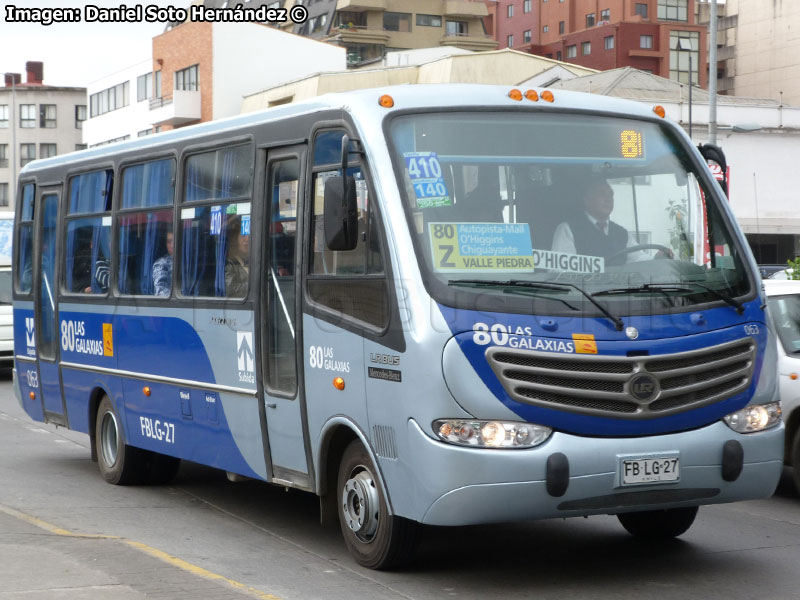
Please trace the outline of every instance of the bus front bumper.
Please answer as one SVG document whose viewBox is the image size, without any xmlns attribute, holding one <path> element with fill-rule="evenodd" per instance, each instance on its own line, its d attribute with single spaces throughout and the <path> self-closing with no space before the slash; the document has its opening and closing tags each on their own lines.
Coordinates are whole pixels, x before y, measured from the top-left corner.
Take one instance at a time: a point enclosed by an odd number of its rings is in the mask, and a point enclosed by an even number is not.
<svg viewBox="0 0 800 600">
<path fill-rule="evenodd" d="M 721 421 L 697 430 L 657 436 L 630 438 L 593 438 L 556 433 L 544 444 L 532 449 L 503 450 L 466 448 L 440 442 L 425 434 L 416 422 L 408 421 L 411 467 L 415 474 L 414 519 L 430 525 L 462 525 L 662 509 L 768 497 L 772 494 L 781 476 L 784 438 L 784 424 L 759 433 L 737 434 Z M 623 459 L 678 457 L 680 461 L 679 480 L 672 482 L 621 485 Z M 736 441 L 743 451 L 740 475 L 729 482 L 723 476 L 723 458 L 725 443 Z M 568 474 L 561 473 L 566 490 L 560 495 L 553 495 L 552 471 L 548 487 L 548 458 L 559 453 L 567 458 Z"/>
</svg>

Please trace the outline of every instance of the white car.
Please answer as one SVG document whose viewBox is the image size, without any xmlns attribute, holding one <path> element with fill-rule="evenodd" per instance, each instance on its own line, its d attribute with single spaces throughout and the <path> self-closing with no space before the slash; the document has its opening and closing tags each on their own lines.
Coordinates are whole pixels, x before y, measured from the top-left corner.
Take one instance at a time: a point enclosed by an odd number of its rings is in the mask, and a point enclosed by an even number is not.
<svg viewBox="0 0 800 600">
<path fill-rule="evenodd" d="M 11 253 L 13 233 L 13 213 L 2 211 L 0 215 L 0 368 L 12 367 L 14 359 L 13 352 L 13 326 L 12 303 L 12 284 Z"/>
<path fill-rule="evenodd" d="M 794 478 L 795 486 L 800 492 L 800 412 L 798 408 L 800 404 L 800 281 L 768 279 L 764 281 L 770 311 L 776 330 L 778 342 L 779 387 L 783 417 L 786 424 L 786 462 L 794 467 Z"/>
</svg>

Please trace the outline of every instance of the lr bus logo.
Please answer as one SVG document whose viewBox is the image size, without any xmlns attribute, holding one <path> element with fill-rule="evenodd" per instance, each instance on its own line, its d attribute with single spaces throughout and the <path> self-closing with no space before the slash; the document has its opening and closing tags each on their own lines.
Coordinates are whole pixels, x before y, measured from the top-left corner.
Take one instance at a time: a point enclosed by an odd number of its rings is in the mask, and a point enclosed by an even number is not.
<svg viewBox="0 0 800 600">
<path fill-rule="evenodd" d="M 252 332 L 240 332 L 237 332 L 237 356 L 239 381 L 247 383 L 255 383 L 254 367 L 253 337 Z"/>
<path fill-rule="evenodd" d="M 35 340 L 34 317 L 26 317 L 25 320 L 26 332 L 26 336 L 27 354 L 31 356 L 35 355 Z"/>
<path fill-rule="evenodd" d="M 657 391 L 657 381 L 652 377 L 648 375 L 639 375 L 632 380 L 630 384 L 630 389 L 633 396 L 639 400 L 648 400 L 654 397 Z"/>
</svg>

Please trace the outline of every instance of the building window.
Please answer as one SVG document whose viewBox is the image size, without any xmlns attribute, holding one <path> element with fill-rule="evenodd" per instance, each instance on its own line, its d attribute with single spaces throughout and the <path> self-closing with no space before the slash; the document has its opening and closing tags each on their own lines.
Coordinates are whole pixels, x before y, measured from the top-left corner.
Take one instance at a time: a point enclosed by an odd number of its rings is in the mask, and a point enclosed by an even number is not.
<svg viewBox="0 0 800 600">
<path fill-rule="evenodd" d="M 175 90 L 186 91 L 198 91 L 198 65 L 194 65 L 181 70 L 175 73 Z"/>
<path fill-rule="evenodd" d="M 608 36 L 604 38 L 604 48 L 605 50 L 609 50 L 614 48 L 614 40 L 615 40 L 614 36 Z"/>
<path fill-rule="evenodd" d="M 129 105 L 129 82 L 127 81 L 97 93 L 90 95 L 90 116 L 95 117 Z"/>
<path fill-rule="evenodd" d="M 9 206 L 9 183 L 0 183 L 0 206 L 6 207 Z"/>
<path fill-rule="evenodd" d="M 695 31 L 670 31 L 670 79 L 685 84 L 689 84 L 691 79 L 691 85 L 698 85 L 699 81 L 699 32 Z M 689 40 L 690 51 L 682 49 L 681 40 Z"/>
<path fill-rule="evenodd" d="M 653 35 L 640 35 L 640 49 L 653 49 Z"/>
<path fill-rule="evenodd" d="M 142 130 L 138 132 L 137 133 L 137 137 L 144 137 L 150 135 L 154 133 L 152 127 L 148 129 Z"/>
<path fill-rule="evenodd" d="M 388 31 L 403 32 L 411 32 L 411 13 L 384 12 L 383 17 L 383 29 Z"/>
<path fill-rule="evenodd" d="M 595 13 L 591 13 L 586 15 L 586 28 L 590 28 L 594 26 L 595 24 Z"/>
<path fill-rule="evenodd" d="M 9 118 L 9 109 L 8 105 L 0 105 L 0 128 L 8 128 Z"/>
<path fill-rule="evenodd" d="M 20 167 L 24 166 L 36 158 L 36 148 L 35 144 L 26 143 L 24 144 L 20 144 Z"/>
<path fill-rule="evenodd" d="M 688 18 L 688 0 L 658 0 L 658 20 L 670 20 L 687 22 Z"/>
<path fill-rule="evenodd" d="M 417 14 L 416 17 L 416 22 L 417 26 L 421 26 L 442 27 L 442 17 L 437 15 Z"/>
<path fill-rule="evenodd" d="M 42 143 L 39 148 L 40 158 L 47 158 L 51 157 L 56 156 L 57 152 L 57 145 L 53 143 Z"/>
<path fill-rule="evenodd" d="M 564 34 L 565 32 L 565 21 L 560 21 L 559 23 L 558 30 L 559 34 Z"/>
<path fill-rule="evenodd" d="M 0 144 L 0 168 L 8 168 L 8 144 Z"/>
<path fill-rule="evenodd" d="M 532 34 L 531 30 L 525 30 L 523 33 L 523 42 L 526 43 L 530 43 L 532 40 Z"/>
<path fill-rule="evenodd" d="M 449 20 L 445 22 L 446 31 L 445 32 L 447 36 L 466 36 L 468 33 L 468 23 L 464 21 L 451 21 Z"/>
<path fill-rule="evenodd" d="M 56 128 L 56 122 L 57 107 L 53 104 L 42 104 L 40 107 L 40 127 L 45 128 Z"/>
<path fill-rule="evenodd" d="M 87 149 L 87 144 L 75 144 L 75 151 L 78 151 Z"/>
<path fill-rule="evenodd" d="M 566 54 L 566 58 L 575 58 L 577 55 L 577 46 L 575 45 L 571 45 L 566 48 L 567 53 Z"/>
<path fill-rule="evenodd" d="M 543 28 L 543 33 L 545 33 L 549 32 L 549 25 L 544 25 Z"/>
<path fill-rule="evenodd" d="M 509 4 L 507 7 L 507 17 L 509 18 L 513 18 L 514 14 L 514 6 L 513 4 Z"/>
<path fill-rule="evenodd" d="M 524 0 L 523 3 L 523 13 L 530 13 L 532 8 L 531 7 L 531 0 Z"/>
<path fill-rule="evenodd" d="M 82 129 L 82 124 L 86 119 L 86 105 L 75 105 L 75 129 Z"/>
<path fill-rule="evenodd" d="M 600 13 L 600 21 L 605 22 L 611 21 L 610 20 L 610 9 L 602 9 Z"/>
<path fill-rule="evenodd" d="M 137 103 L 148 99 L 153 98 L 153 73 L 147 73 L 138 77 L 137 78 Z"/>
<path fill-rule="evenodd" d="M 561 52 L 560 50 L 556 52 L 556 59 L 560 61 L 562 60 L 562 50 Z"/>
<path fill-rule="evenodd" d="M 513 34 L 507 36 L 507 46 L 508 48 L 512 48 L 514 44 L 514 38 Z"/>
<path fill-rule="evenodd" d="M 591 53 L 591 42 L 589 41 L 588 41 L 581 43 L 582 55 L 590 55 Z"/>
<path fill-rule="evenodd" d="M 36 128 L 36 105 L 32 104 L 22 104 L 20 107 L 20 128 Z"/>
<path fill-rule="evenodd" d="M 635 14 L 641 16 L 643 20 L 648 18 L 648 5 L 643 3 L 636 3 L 635 8 Z"/>
</svg>

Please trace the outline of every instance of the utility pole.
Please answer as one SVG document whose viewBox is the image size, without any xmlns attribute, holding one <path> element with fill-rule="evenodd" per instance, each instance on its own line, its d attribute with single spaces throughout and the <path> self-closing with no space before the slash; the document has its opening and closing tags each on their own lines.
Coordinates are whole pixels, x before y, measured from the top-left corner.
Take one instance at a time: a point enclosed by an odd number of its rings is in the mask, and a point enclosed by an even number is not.
<svg viewBox="0 0 800 600">
<path fill-rule="evenodd" d="M 709 55 L 708 54 L 709 65 L 709 143 L 713 144 L 717 144 L 717 39 L 718 22 L 717 15 L 717 0 L 710 0 Z"/>
<path fill-rule="evenodd" d="M 9 116 L 11 131 L 11 151 L 10 155 L 11 175 L 9 189 L 9 198 L 8 206 L 13 209 L 16 197 L 17 160 L 16 141 L 16 104 L 15 87 L 16 81 L 15 74 L 6 72 L 5 77 L 10 77 L 12 92 L 12 98 Z"/>
</svg>

